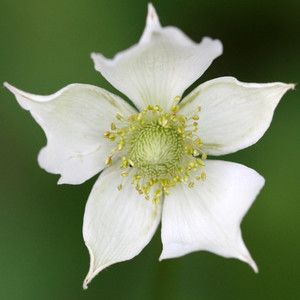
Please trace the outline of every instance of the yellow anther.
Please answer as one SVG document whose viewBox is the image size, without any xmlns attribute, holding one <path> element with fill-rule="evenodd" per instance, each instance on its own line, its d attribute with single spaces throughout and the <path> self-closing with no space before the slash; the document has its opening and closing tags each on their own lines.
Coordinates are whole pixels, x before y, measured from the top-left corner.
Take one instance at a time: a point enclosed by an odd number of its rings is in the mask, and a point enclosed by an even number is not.
<svg viewBox="0 0 300 300">
<path fill-rule="evenodd" d="M 178 105 L 174 105 L 171 107 L 171 111 L 174 113 L 177 113 L 179 110 L 179 106 Z"/>
<path fill-rule="evenodd" d="M 193 155 L 193 153 L 194 149 L 193 149 L 192 145 L 186 145 L 184 149 L 187 154 L 192 155 Z"/>
<path fill-rule="evenodd" d="M 134 178 L 137 180 L 140 180 L 141 179 L 141 175 L 137 174 L 135 176 L 134 174 Z"/>
<path fill-rule="evenodd" d="M 119 184 L 117 188 L 120 192 L 121 191 L 123 187 L 122 184 Z"/>
<path fill-rule="evenodd" d="M 104 137 L 109 139 L 113 141 L 117 138 L 116 137 L 115 134 L 112 133 L 108 131 L 104 133 Z"/>
<path fill-rule="evenodd" d="M 167 187 L 169 184 L 169 180 L 165 179 L 162 179 L 161 182 L 161 184 L 163 187 Z"/>
<path fill-rule="evenodd" d="M 202 172 L 200 176 L 201 176 L 201 180 L 204 180 L 202 181 L 206 180 L 206 173 L 204 172 Z"/>
<path fill-rule="evenodd" d="M 202 140 L 199 138 L 198 138 L 194 141 L 197 146 L 201 147 L 202 145 Z"/>
<path fill-rule="evenodd" d="M 124 148 L 125 144 L 125 143 L 124 139 L 120 138 L 122 139 L 118 142 L 118 150 L 122 150 Z"/>
<path fill-rule="evenodd" d="M 190 170 L 195 168 L 196 164 L 194 162 L 190 162 L 188 166 L 189 171 Z"/>
<path fill-rule="evenodd" d="M 197 115 L 195 115 L 191 118 L 196 121 L 199 120 L 199 116 Z"/>
<path fill-rule="evenodd" d="M 127 177 L 129 175 L 128 172 L 122 172 L 121 175 L 123 177 Z"/>
<path fill-rule="evenodd" d="M 117 128 L 115 124 L 116 123 L 111 123 L 111 130 L 116 130 Z"/>
<path fill-rule="evenodd" d="M 170 120 L 174 122 L 175 123 L 179 122 L 178 121 L 177 115 L 175 114 L 174 114 L 170 116 Z"/>
<path fill-rule="evenodd" d="M 199 156 L 200 154 L 200 152 L 198 150 L 194 149 L 193 152 L 193 156 Z"/>
<path fill-rule="evenodd" d="M 183 134 L 184 132 L 184 128 L 180 127 L 177 128 L 178 133 Z"/>
<path fill-rule="evenodd" d="M 149 193 L 149 188 L 145 185 L 143 185 L 141 189 L 142 189 L 142 192 L 146 195 L 150 194 Z"/>
<path fill-rule="evenodd" d="M 179 102 L 181 98 L 179 95 L 177 96 L 175 96 L 173 100 L 175 102 Z"/>
<path fill-rule="evenodd" d="M 205 165 L 202 159 L 198 158 L 197 157 L 196 163 L 197 161 L 198 166 L 202 167 L 205 166 Z"/>
<path fill-rule="evenodd" d="M 117 114 L 116 112 L 116 118 L 121 121 L 124 120 L 124 116 L 118 112 Z"/>
<path fill-rule="evenodd" d="M 158 112 L 162 111 L 162 110 L 159 105 L 155 105 L 154 108 L 155 111 Z"/>
<path fill-rule="evenodd" d="M 193 188 L 194 186 L 194 182 L 189 182 L 188 185 L 189 188 Z"/>
<path fill-rule="evenodd" d="M 105 139 L 106 138 L 110 138 L 109 137 L 111 133 L 108 131 L 107 130 L 104 134 Z"/>
<path fill-rule="evenodd" d="M 122 160 L 120 166 L 121 169 L 126 169 L 127 168 L 129 164 L 127 158 L 126 157 L 122 157 Z"/>
<path fill-rule="evenodd" d="M 127 132 L 127 130 L 123 128 L 116 130 L 116 134 L 120 136 L 124 136 Z"/>
<path fill-rule="evenodd" d="M 167 125 L 168 121 L 168 119 L 163 116 L 158 120 L 160 121 L 158 121 L 161 126 L 164 127 Z"/>
<path fill-rule="evenodd" d="M 129 163 L 131 167 L 134 167 L 134 162 L 132 160 L 128 159 L 128 163 Z"/>
<path fill-rule="evenodd" d="M 174 177 L 174 182 L 181 182 L 182 180 L 181 176 L 178 176 L 178 175 Z"/>
<path fill-rule="evenodd" d="M 202 160 L 206 160 L 207 158 L 207 154 L 206 153 L 202 153 L 202 157 L 201 155 Z"/>
<path fill-rule="evenodd" d="M 185 116 L 182 115 L 178 115 L 175 117 L 179 120 L 178 121 L 184 124 L 186 123 L 187 119 Z"/>
<path fill-rule="evenodd" d="M 137 120 L 141 120 L 143 116 L 142 112 L 141 114 L 140 112 L 137 116 Z"/>
<path fill-rule="evenodd" d="M 154 179 L 150 179 L 148 183 L 149 186 L 153 186 L 156 182 Z"/>
<path fill-rule="evenodd" d="M 106 165 L 110 166 L 112 163 L 112 156 L 108 156 L 105 162 Z"/>
<path fill-rule="evenodd" d="M 160 197 L 153 197 L 153 203 L 156 204 L 160 202 Z"/>
<path fill-rule="evenodd" d="M 161 194 L 162 193 L 161 189 L 157 189 L 154 194 L 157 196 Z"/>
</svg>

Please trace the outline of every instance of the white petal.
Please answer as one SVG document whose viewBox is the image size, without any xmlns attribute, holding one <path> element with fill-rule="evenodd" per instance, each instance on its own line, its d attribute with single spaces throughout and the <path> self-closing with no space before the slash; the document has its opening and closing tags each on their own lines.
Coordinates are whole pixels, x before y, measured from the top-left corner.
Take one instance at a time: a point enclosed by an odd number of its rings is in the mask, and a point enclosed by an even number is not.
<svg viewBox="0 0 300 300">
<path fill-rule="evenodd" d="M 257 142 L 263 135 L 270 125 L 274 111 L 282 96 L 290 89 L 294 88 L 294 84 L 285 84 L 280 82 L 261 84 L 240 82 L 232 77 L 222 77 L 204 83 L 198 87 L 181 102 L 181 113 L 188 114 L 194 110 L 197 106 L 201 106 L 199 126 L 199 135 L 205 144 L 204 149 L 208 154 L 217 155 L 221 155 L 237 151 L 247 147 Z"/>
<path fill-rule="evenodd" d="M 102 137 L 103 133 L 109 129 L 113 118 L 117 112 L 125 114 L 134 113 L 134 109 L 130 107 L 127 103 L 120 98 L 100 88 L 94 86 L 81 84 L 75 84 L 69 85 L 56 93 L 48 96 L 40 96 L 27 93 L 5 83 L 4 85 L 15 95 L 18 102 L 25 109 L 30 111 L 33 117 L 43 129 L 47 138 L 47 145 L 40 151 L 38 159 L 40 166 L 50 173 L 61 174 L 61 177 L 58 183 L 80 184 L 96 174 L 104 168 L 105 164 L 105 160 L 114 145 Z"/>
<path fill-rule="evenodd" d="M 103 55 L 94 53 L 92 55 L 96 69 L 113 85 L 132 100 L 139 109 L 142 109 L 149 104 L 157 104 L 166 109 L 171 106 L 175 97 L 180 95 L 196 80 L 202 75 L 216 57 L 222 54 L 222 43 L 218 40 L 213 40 L 209 38 L 204 38 L 201 43 L 195 43 L 180 30 L 174 27 L 161 27 L 158 17 L 151 3 L 148 8 L 148 14 L 145 29 L 139 43 L 124 51 L 119 53 L 112 59 L 107 59 Z"/>
<path fill-rule="evenodd" d="M 117 187 L 121 180 L 119 165 L 114 165 L 105 169 L 94 186 L 87 203 L 84 217 L 83 234 L 85 242 L 90 254 L 90 269 L 84 281 L 83 287 L 86 288 L 89 283 L 100 271 L 109 266 L 116 263 L 128 260 L 138 255 L 143 248 L 148 244 L 155 232 L 160 221 L 161 215 L 161 205 L 145 200 L 135 189 L 131 183 L 130 174 L 127 178 L 123 185 L 123 189 L 118 192 Z"/>
<path fill-rule="evenodd" d="M 248 263 L 257 273 L 257 267 L 250 255 L 243 241 L 240 228 L 241 221 L 264 184 L 264 180 L 256 171 L 239 164 L 222 161 L 216 161 L 208 160 L 206 163 L 206 170 L 207 178 L 204 182 L 198 183 L 191 189 L 184 185 L 180 185 L 166 197 L 163 208 L 162 223 L 162 234 L 163 250 L 160 259 L 172 258 L 181 256 L 199 250 L 204 250 L 212 252 L 225 257 L 230 257 L 237 258 Z"/>
</svg>

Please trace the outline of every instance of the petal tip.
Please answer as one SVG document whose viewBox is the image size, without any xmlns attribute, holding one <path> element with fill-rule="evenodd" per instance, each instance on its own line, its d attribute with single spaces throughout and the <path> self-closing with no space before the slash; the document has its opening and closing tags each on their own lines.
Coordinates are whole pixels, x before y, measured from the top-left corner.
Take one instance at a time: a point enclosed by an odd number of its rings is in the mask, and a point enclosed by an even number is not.
<svg viewBox="0 0 300 300">
<path fill-rule="evenodd" d="M 254 260 L 250 257 L 248 257 L 246 262 L 248 263 L 248 264 L 256 274 L 259 272 L 258 266 L 257 265 Z"/>
<path fill-rule="evenodd" d="M 156 26 L 160 26 L 160 23 L 159 18 L 155 9 L 152 3 L 150 3 L 152 2 L 148 3 L 148 7 L 147 20 L 146 19 L 147 25 Z"/>
<path fill-rule="evenodd" d="M 160 262 L 166 258 L 164 254 L 164 253 L 163 251 L 159 257 L 159 262 Z"/>
<path fill-rule="evenodd" d="M 93 51 L 90 55 L 90 57 L 93 61 L 93 62 L 96 67 L 97 63 L 98 53 L 94 52 Z"/>
<path fill-rule="evenodd" d="M 11 92 L 15 94 L 17 92 L 16 88 L 7 82 L 5 82 L 4 81 L 3 86 Z"/>
<path fill-rule="evenodd" d="M 296 84 L 294 83 L 290 83 L 289 83 L 278 82 L 274 84 L 277 84 L 279 88 L 279 92 L 281 96 L 281 98 L 284 94 L 290 90 L 295 90 L 296 86 Z"/>
<path fill-rule="evenodd" d="M 163 249 L 159 258 L 159 261 L 166 260 L 166 259 L 170 259 L 182 256 L 186 253 L 182 253 L 176 246 L 171 243 L 169 244 L 167 244 Z"/>
<path fill-rule="evenodd" d="M 90 56 L 93 61 L 95 69 L 99 71 L 101 73 L 103 67 L 109 63 L 109 60 L 100 53 L 92 52 L 90 55 Z"/>
<path fill-rule="evenodd" d="M 222 55 L 223 51 L 223 46 L 222 42 L 218 39 L 215 39 L 214 41 L 216 48 L 216 53 L 217 51 L 219 55 Z"/>
<path fill-rule="evenodd" d="M 200 42 L 202 43 L 213 50 L 217 56 L 218 56 L 222 55 L 223 51 L 223 45 L 221 41 L 222 40 L 217 39 L 213 39 L 209 37 L 203 37 L 202 41 Z"/>
<path fill-rule="evenodd" d="M 143 33 L 141 37 L 139 42 L 142 43 L 149 41 L 149 39 L 153 31 L 158 30 L 161 28 L 161 24 L 160 23 L 159 18 L 153 5 L 151 4 L 153 3 L 148 3 L 148 10 L 146 20 L 146 25 Z"/>
<path fill-rule="evenodd" d="M 25 92 L 20 90 L 7 82 L 4 82 L 3 85 L 6 89 L 10 91 L 15 97 L 20 106 L 26 110 L 29 110 L 27 102 L 31 100 L 34 100 L 36 96 Z"/>
<path fill-rule="evenodd" d="M 57 182 L 57 185 L 61 185 L 66 183 L 65 182 L 62 176 L 61 176 Z"/>
<path fill-rule="evenodd" d="M 287 90 L 295 90 L 296 88 L 296 84 L 294 83 L 290 83 L 292 84 L 287 84 Z"/>
<path fill-rule="evenodd" d="M 96 275 L 102 270 L 104 269 L 102 268 L 101 268 L 97 270 L 90 269 L 83 282 L 83 285 L 82 286 L 84 290 L 87 290 L 89 286 L 89 285 Z"/>
<path fill-rule="evenodd" d="M 95 277 L 97 273 L 95 273 L 94 266 L 94 256 L 92 251 L 90 247 L 85 243 L 86 246 L 88 250 L 90 258 L 90 264 L 88 273 L 85 278 L 83 282 L 83 289 L 85 290 L 87 289 L 89 284 L 94 277 Z"/>
<path fill-rule="evenodd" d="M 94 52 L 93 51 L 90 55 L 91 59 L 95 60 L 98 56 L 98 53 Z"/>
<path fill-rule="evenodd" d="M 245 254 L 238 257 L 241 261 L 242 261 L 246 263 L 251 267 L 255 274 L 256 272 L 256 275 L 259 271 L 258 267 L 256 263 L 253 259 L 250 254 Z"/>
<path fill-rule="evenodd" d="M 82 286 L 84 290 L 87 290 L 88 289 L 88 285 L 90 282 L 90 278 L 89 280 L 88 276 L 84 279 L 83 284 L 83 286 Z"/>
<path fill-rule="evenodd" d="M 266 179 L 260 174 L 255 170 L 250 168 L 249 167 L 249 171 L 252 172 L 253 172 L 254 177 L 253 178 L 253 184 L 255 181 L 256 187 L 257 185 L 256 191 L 257 189 L 257 195 L 259 194 L 265 185 L 265 183 Z M 257 197 L 256 195 L 255 199 Z"/>
</svg>

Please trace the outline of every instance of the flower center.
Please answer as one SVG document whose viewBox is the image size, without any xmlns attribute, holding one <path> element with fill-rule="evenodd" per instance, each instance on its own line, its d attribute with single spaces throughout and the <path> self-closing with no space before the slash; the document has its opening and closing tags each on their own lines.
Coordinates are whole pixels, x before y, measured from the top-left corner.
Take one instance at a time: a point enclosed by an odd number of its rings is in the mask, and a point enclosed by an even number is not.
<svg viewBox="0 0 300 300">
<path fill-rule="evenodd" d="M 175 127 L 171 126 L 168 128 L 162 126 L 157 121 L 153 121 L 144 125 L 141 129 L 137 129 L 133 132 L 128 153 L 128 158 L 133 162 L 135 167 L 139 169 L 142 175 L 151 176 L 153 177 L 166 176 L 173 173 L 183 156 L 184 150 L 182 137 L 177 131 Z"/>
<path fill-rule="evenodd" d="M 150 105 L 139 113 L 126 117 L 118 113 L 115 122 L 111 124 L 111 130 L 106 132 L 104 136 L 116 145 L 109 156 L 106 160 L 106 165 L 112 165 L 114 157 L 119 158 L 120 163 L 121 177 L 127 177 L 131 173 L 132 182 L 139 194 L 143 194 L 146 199 L 151 199 L 156 202 L 160 200 L 162 195 L 169 195 L 169 190 L 178 184 L 185 184 L 192 188 L 196 180 L 204 180 L 206 176 L 204 170 L 204 162 L 206 155 L 202 149 L 202 142 L 198 135 L 198 124 L 200 108 L 199 106 L 191 116 L 185 116 L 178 113 L 180 107 L 176 105 L 172 107 L 170 112 L 165 112 L 158 106 Z M 123 182 L 118 186 L 118 190 L 122 190 Z M 130 168 L 134 168 L 134 172 L 129 172 Z"/>
</svg>

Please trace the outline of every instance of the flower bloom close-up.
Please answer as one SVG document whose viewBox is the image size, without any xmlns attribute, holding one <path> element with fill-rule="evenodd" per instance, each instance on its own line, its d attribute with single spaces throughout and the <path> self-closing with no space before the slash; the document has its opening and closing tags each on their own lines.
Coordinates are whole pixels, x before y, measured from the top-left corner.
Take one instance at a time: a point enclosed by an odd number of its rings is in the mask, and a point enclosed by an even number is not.
<svg viewBox="0 0 300 300">
<path fill-rule="evenodd" d="M 154 8 L 149 4 L 145 29 L 138 43 L 109 59 L 98 53 L 92 53 L 95 68 L 102 76 L 131 101 L 133 106 L 118 96 L 98 87 L 85 84 L 72 84 L 49 96 L 34 95 L 20 90 L 7 83 L 3 83 L 15 96 L 20 105 L 29 112 L 44 131 L 47 138 L 47 144 L 38 155 L 39 165 L 48 172 L 60 175 L 58 184 L 80 184 L 101 172 L 88 198 L 83 221 L 83 236 L 90 255 L 90 267 L 83 284 L 84 289 L 98 273 L 112 264 L 130 259 L 138 255 L 149 242 L 161 222 L 161 238 L 163 247 L 159 260 L 179 257 L 195 251 L 204 250 L 229 258 L 236 258 L 249 264 L 257 272 L 257 267 L 243 241 L 240 226 L 242 220 L 264 184 L 264 178 L 254 170 L 240 164 L 213 159 L 209 157 L 232 153 L 255 144 L 263 135 L 270 125 L 275 108 L 284 94 L 295 85 L 278 82 L 261 84 L 241 82 L 232 77 L 220 77 L 201 84 L 183 98 L 183 93 L 199 78 L 216 58 L 222 54 L 223 47 L 220 41 L 206 37 L 199 43 L 194 42 L 176 27 L 162 27 Z"/>
</svg>

